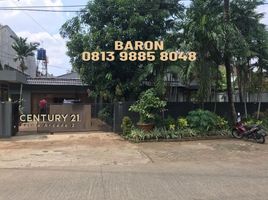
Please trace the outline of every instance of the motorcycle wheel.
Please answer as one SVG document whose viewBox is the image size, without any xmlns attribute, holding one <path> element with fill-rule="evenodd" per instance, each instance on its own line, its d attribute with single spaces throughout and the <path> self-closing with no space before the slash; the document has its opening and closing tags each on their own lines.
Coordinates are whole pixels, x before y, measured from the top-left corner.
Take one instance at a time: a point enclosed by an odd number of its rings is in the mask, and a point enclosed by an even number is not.
<svg viewBox="0 0 268 200">
<path fill-rule="evenodd" d="M 244 136 L 243 135 L 239 133 L 235 128 L 233 131 L 232 129 L 232 136 L 235 138 L 240 139 Z"/>
<path fill-rule="evenodd" d="M 261 135 L 259 135 L 259 137 L 258 135 L 256 139 L 255 139 L 257 143 L 262 144 L 266 143 L 265 142 L 265 136 Z"/>
</svg>

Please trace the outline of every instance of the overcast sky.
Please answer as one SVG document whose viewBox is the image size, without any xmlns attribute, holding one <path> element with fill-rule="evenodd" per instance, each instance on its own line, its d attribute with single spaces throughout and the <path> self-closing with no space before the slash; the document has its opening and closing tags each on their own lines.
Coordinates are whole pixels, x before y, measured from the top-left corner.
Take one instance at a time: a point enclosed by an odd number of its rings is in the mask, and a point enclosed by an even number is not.
<svg viewBox="0 0 268 200">
<path fill-rule="evenodd" d="M 61 26 L 66 20 L 71 18 L 75 13 L 61 13 L 39 12 L 15 11 L 4 11 L 0 10 L 0 24 L 10 26 L 17 35 L 23 37 L 27 37 L 29 41 L 34 42 L 39 42 L 43 48 L 47 49 L 47 55 L 49 58 L 49 67 L 48 65 L 49 73 L 56 75 L 60 75 L 65 73 L 72 68 L 69 62 L 69 59 L 66 55 L 66 51 L 65 41 L 61 38 L 59 34 L 59 30 Z M 86 4 L 88 0 L 18 0 L 0 0 L 0 7 L 7 6 L 43 6 L 41 5 L 48 6 L 75 5 Z M 258 10 L 261 12 L 268 12 L 268 5 L 264 5 L 266 6 L 261 6 Z M 268 24 L 268 15 L 266 14 L 263 23 Z M 63 9 L 61 8 L 52 8 L 55 9 Z M 76 9 L 75 7 L 70 9 Z"/>
</svg>

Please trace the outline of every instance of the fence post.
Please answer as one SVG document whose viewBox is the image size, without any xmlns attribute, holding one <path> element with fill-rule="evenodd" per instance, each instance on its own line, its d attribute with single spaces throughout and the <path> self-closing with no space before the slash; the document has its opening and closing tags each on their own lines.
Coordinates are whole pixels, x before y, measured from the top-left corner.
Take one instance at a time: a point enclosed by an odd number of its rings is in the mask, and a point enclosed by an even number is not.
<svg viewBox="0 0 268 200">
<path fill-rule="evenodd" d="M 12 135 L 12 103 L 10 102 L 3 102 L 5 103 L 1 103 L 2 110 L 1 108 L 0 113 L 0 119 L 1 123 L 0 132 L 0 137 L 11 137 Z"/>
<path fill-rule="evenodd" d="M 4 115 L 3 112 L 3 104 L 4 103 L 0 102 L 0 137 L 2 137 L 3 133 L 3 125 L 4 127 L 3 122 Z"/>
<path fill-rule="evenodd" d="M 116 132 L 116 126 L 115 128 L 116 120 L 116 111 L 117 103 L 114 102 L 113 105 L 113 132 Z"/>
</svg>

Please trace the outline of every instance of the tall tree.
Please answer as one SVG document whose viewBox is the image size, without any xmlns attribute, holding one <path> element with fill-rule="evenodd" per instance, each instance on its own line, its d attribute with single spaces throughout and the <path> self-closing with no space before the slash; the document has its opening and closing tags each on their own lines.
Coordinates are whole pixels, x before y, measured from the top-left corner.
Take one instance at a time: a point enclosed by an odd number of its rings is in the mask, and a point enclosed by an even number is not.
<svg viewBox="0 0 268 200">
<path fill-rule="evenodd" d="M 84 12 L 68 21 L 62 26 L 61 35 L 69 39 L 67 44 L 68 50 L 68 54 L 71 58 L 71 62 L 76 71 L 80 73 L 83 80 L 89 85 L 92 92 L 99 96 L 107 97 L 111 100 L 116 100 L 128 99 L 134 94 L 138 95 L 142 89 L 142 81 L 147 80 L 153 80 L 156 85 L 163 86 L 163 82 L 158 85 L 158 80 L 163 81 L 163 76 L 165 71 L 165 67 L 162 63 L 157 61 L 153 62 L 124 62 L 117 60 L 110 62 L 92 62 L 94 61 L 84 62 L 81 59 L 81 53 L 84 51 L 113 51 L 114 47 L 114 41 L 120 40 L 124 42 L 129 41 L 147 41 L 164 40 L 166 45 L 165 48 L 169 48 L 168 44 L 175 44 L 168 41 L 177 39 L 172 35 L 179 33 L 175 30 L 180 20 L 183 15 L 184 11 L 183 7 L 178 0 L 171 1 L 153 0 L 98 0 L 90 1 L 84 10 Z"/>
<path fill-rule="evenodd" d="M 27 42 L 27 38 L 18 37 L 10 36 L 13 40 L 14 38 L 14 44 L 13 42 L 12 47 L 16 52 L 16 56 L 14 59 L 14 61 L 19 61 L 20 63 L 20 68 L 23 73 L 24 73 L 27 68 L 27 67 L 25 64 L 25 58 L 29 57 L 30 56 L 34 56 L 34 52 L 33 51 L 37 50 L 37 44 L 30 43 L 29 45 Z"/>
<path fill-rule="evenodd" d="M 227 37 L 225 39 L 225 43 L 224 48 L 225 46 L 224 55 L 224 63 L 226 71 L 227 92 L 228 96 L 229 107 L 231 114 L 231 119 L 232 123 L 235 123 L 236 116 L 236 112 L 234 104 L 233 95 L 232 83 L 231 78 L 232 69 L 231 62 L 231 55 L 229 49 L 230 49 L 230 45 L 229 45 L 231 41 L 229 41 L 229 32 L 232 31 L 232 27 L 230 25 L 230 4 L 229 0 L 224 0 L 224 14 L 225 28 L 225 32 Z"/>
</svg>

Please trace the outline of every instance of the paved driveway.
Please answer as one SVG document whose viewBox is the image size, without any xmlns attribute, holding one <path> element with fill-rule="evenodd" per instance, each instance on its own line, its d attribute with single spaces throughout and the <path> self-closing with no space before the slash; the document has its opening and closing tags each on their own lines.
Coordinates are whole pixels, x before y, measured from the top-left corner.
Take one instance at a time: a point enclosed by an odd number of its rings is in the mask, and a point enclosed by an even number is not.
<svg viewBox="0 0 268 200">
<path fill-rule="evenodd" d="M 0 140 L 0 200 L 19 199 L 31 200 L 62 199 L 123 200 L 127 199 L 136 200 L 158 199 L 185 200 L 220 200 L 224 199 L 247 200 L 267 200 L 268 194 L 268 144 L 261 145 L 246 141 L 232 140 L 221 140 L 186 142 L 156 143 L 149 143 L 133 144 L 125 141 L 116 135 L 109 133 L 92 133 L 90 134 L 78 134 L 16 137 L 10 140 Z"/>
</svg>

